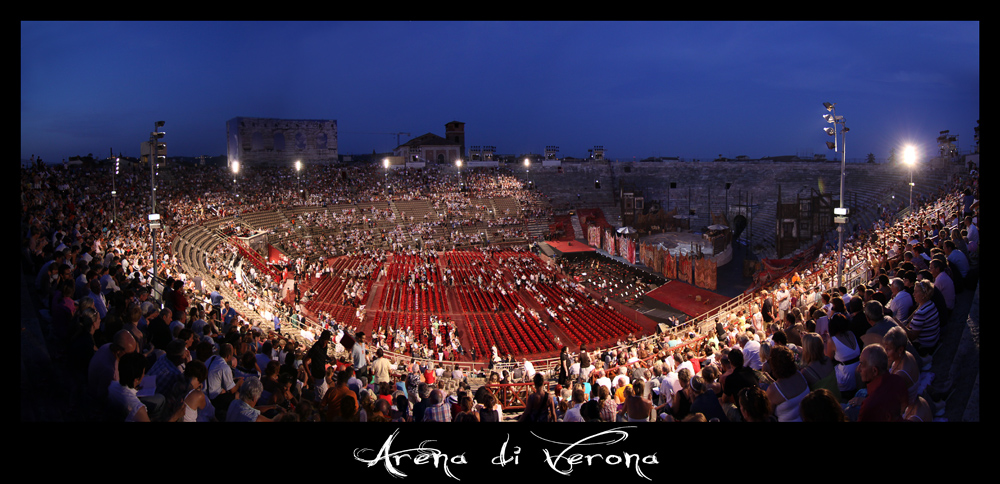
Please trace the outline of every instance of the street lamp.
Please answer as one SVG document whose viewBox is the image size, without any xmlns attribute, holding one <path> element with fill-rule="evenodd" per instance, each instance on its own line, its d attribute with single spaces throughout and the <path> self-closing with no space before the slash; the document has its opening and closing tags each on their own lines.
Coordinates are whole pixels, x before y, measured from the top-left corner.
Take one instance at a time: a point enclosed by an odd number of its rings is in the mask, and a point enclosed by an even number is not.
<svg viewBox="0 0 1000 484">
<path fill-rule="evenodd" d="M 461 193 L 462 187 L 462 182 L 461 171 L 462 163 L 463 163 L 461 159 L 457 159 L 455 163 L 458 170 L 459 182 L 459 190 Z"/>
<path fill-rule="evenodd" d="M 530 180 L 530 160 L 529 158 L 525 158 L 523 163 L 526 169 L 526 177 L 528 182 L 529 188 L 531 183 Z"/>
<path fill-rule="evenodd" d="M 835 107 L 835 103 L 824 102 L 823 105 L 831 114 L 826 114 L 822 116 L 828 123 L 836 125 L 833 128 L 827 127 L 823 129 L 827 134 L 834 137 L 834 142 L 826 142 L 828 149 L 838 150 L 837 139 L 837 126 L 841 125 L 841 134 L 843 141 L 839 148 L 842 155 L 842 159 L 840 181 L 840 195 L 839 210 L 834 212 L 839 216 L 835 217 L 835 221 L 838 225 L 837 229 L 838 235 L 838 254 L 837 283 L 838 287 L 843 286 L 843 273 L 844 269 L 843 252 L 843 240 L 844 224 L 847 223 L 847 217 L 843 215 L 844 211 L 844 187 L 846 175 L 846 133 L 850 129 L 846 127 L 844 116 L 836 116 Z"/>
<path fill-rule="evenodd" d="M 912 212 L 912 194 L 914 186 L 913 179 L 913 167 L 916 161 L 916 155 L 915 146 L 909 145 L 904 148 L 904 163 L 908 165 L 910 174 L 909 191 L 909 207 Z"/>
</svg>

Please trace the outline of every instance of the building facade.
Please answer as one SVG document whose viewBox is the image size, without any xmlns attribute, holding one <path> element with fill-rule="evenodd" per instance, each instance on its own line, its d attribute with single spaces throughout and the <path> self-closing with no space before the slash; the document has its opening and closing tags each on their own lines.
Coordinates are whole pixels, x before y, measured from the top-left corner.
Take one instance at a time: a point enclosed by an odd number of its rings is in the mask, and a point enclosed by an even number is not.
<svg viewBox="0 0 1000 484">
<path fill-rule="evenodd" d="M 464 159 L 465 153 L 465 142 L 464 123 L 456 121 L 445 124 L 445 138 L 430 132 L 412 139 L 400 145 L 393 151 L 393 155 L 404 158 L 407 164 L 420 162 L 436 164 L 453 163 L 459 159 Z"/>
<path fill-rule="evenodd" d="M 228 163 L 238 162 L 246 166 L 255 165 L 290 165 L 300 161 L 305 164 L 335 164 L 338 158 L 337 143 L 337 120 L 305 120 L 265 118 L 236 117 L 226 122 Z"/>
</svg>

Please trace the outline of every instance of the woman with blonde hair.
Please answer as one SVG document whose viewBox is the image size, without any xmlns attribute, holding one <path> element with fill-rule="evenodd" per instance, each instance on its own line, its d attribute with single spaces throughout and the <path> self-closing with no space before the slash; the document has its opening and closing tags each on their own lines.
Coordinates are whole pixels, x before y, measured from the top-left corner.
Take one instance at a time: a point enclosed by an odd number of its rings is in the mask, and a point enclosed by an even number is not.
<svg viewBox="0 0 1000 484">
<path fill-rule="evenodd" d="M 833 359 L 826 357 L 823 338 L 818 333 L 804 333 L 802 337 L 803 348 L 802 359 L 803 367 L 800 371 L 808 383 L 810 390 L 815 390 L 823 388 L 829 390 L 839 401 L 841 397 Z"/>
</svg>

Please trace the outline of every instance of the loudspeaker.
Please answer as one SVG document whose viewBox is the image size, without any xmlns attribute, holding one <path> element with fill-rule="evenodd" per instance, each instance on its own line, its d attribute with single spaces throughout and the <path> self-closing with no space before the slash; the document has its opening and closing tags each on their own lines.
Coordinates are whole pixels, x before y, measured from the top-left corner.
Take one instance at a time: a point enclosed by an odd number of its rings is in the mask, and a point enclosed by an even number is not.
<svg viewBox="0 0 1000 484">
<path fill-rule="evenodd" d="M 676 182 L 671 182 L 670 184 L 670 188 L 673 189 L 677 189 Z"/>
<path fill-rule="evenodd" d="M 725 189 L 728 190 L 730 189 L 731 185 L 731 183 L 726 183 L 725 185 Z"/>
</svg>

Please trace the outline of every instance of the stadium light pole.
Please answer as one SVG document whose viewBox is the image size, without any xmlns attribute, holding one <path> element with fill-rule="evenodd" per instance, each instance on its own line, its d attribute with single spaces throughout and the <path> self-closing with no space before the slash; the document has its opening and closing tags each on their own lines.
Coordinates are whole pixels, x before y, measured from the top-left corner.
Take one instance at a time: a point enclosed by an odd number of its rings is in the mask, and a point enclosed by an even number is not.
<svg viewBox="0 0 1000 484">
<path fill-rule="evenodd" d="M 388 197 L 388 173 L 390 162 L 388 158 L 384 158 L 383 160 L 384 174 L 385 178 L 383 190 L 384 194 Z"/>
<path fill-rule="evenodd" d="M 844 116 L 836 116 L 835 107 L 835 103 L 824 102 L 823 105 L 831 114 L 822 115 L 828 123 L 835 124 L 834 128 L 827 127 L 823 129 L 827 134 L 834 137 L 834 142 L 826 142 L 828 149 L 838 150 L 837 139 L 837 131 L 836 127 L 840 125 L 841 129 L 840 133 L 844 140 L 839 147 L 842 158 L 840 180 L 840 193 L 839 210 L 835 210 L 835 222 L 837 223 L 838 241 L 837 283 L 839 287 L 843 285 L 844 259 L 843 261 L 843 239 L 844 225 L 847 221 L 844 205 L 844 189 L 846 174 L 846 132 L 850 131 L 846 126 Z"/>
<path fill-rule="evenodd" d="M 156 210 L 156 168 L 158 157 L 158 148 L 159 140 L 165 136 L 165 133 L 158 130 L 165 125 L 165 121 L 158 121 L 154 123 L 154 130 L 150 135 L 150 149 L 149 158 L 151 182 L 151 202 L 150 214 L 148 215 L 150 231 L 152 240 L 151 246 L 151 250 L 153 262 L 152 266 L 153 270 L 151 281 L 151 294 L 156 296 L 156 286 L 158 270 L 158 261 L 156 253 L 156 229 L 160 228 L 160 217 Z M 162 290 L 159 295 L 162 297 Z"/>
<path fill-rule="evenodd" d="M 459 192 L 463 191 L 462 190 L 462 182 L 461 171 L 462 163 L 463 163 L 461 159 L 457 159 L 455 163 L 458 171 L 459 183 Z"/>
<path fill-rule="evenodd" d="M 914 186 L 913 177 L 913 168 L 916 162 L 916 155 L 915 146 L 909 145 L 904 148 L 904 162 L 908 165 L 910 174 L 909 191 L 909 208 L 912 213 L 913 209 L 912 204 L 912 195 Z"/>
<path fill-rule="evenodd" d="M 523 161 L 526 171 L 526 177 L 528 182 L 529 188 L 531 184 L 530 177 L 530 159 L 525 157 L 524 162 Z"/>
<path fill-rule="evenodd" d="M 235 213 L 238 218 L 239 215 L 239 197 L 237 180 L 237 176 L 239 172 L 240 166 L 240 161 L 234 160 L 231 165 L 231 170 L 233 174 L 233 188 L 236 205 Z"/>
<path fill-rule="evenodd" d="M 302 191 L 300 177 L 300 173 L 302 169 L 302 162 L 299 160 L 295 160 L 296 182 L 297 180 L 298 197 L 302 199 Z"/>
<path fill-rule="evenodd" d="M 120 158 L 116 157 L 115 162 L 113 178 L 113 188 L 111 193 L 112 197 L 113 209 L 113 224 L 116 223 L 117 217 L 117 202 L 116 179 L 117 175 L 119 174 Z"/>
</svg>

